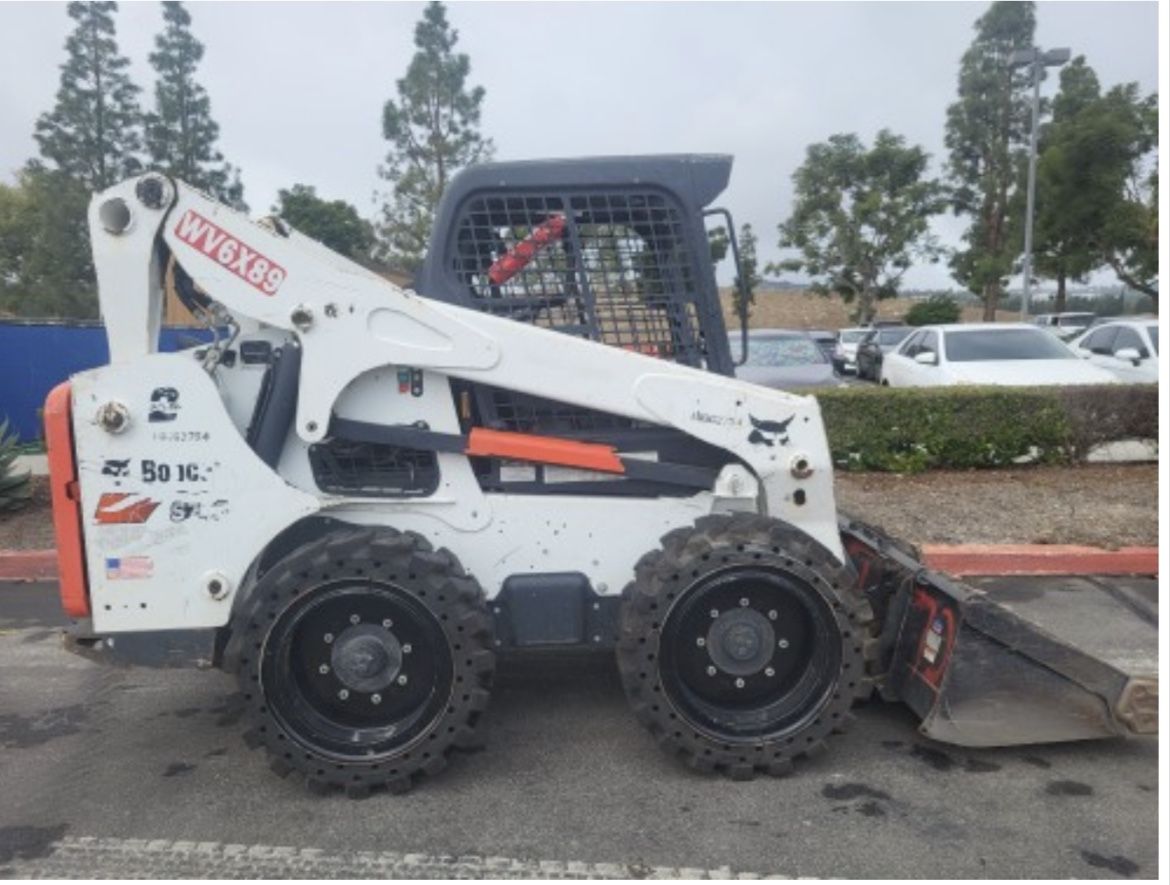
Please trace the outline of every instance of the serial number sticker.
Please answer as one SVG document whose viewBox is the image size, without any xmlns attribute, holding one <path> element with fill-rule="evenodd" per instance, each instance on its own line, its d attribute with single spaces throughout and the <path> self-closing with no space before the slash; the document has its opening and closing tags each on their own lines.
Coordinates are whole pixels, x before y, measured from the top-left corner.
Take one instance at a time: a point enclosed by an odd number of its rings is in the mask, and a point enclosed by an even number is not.
<svg viewBox="0 0 1170 885">
<path fill-rule="evenodd" d="M 173 230 L 180 240 L 195 248 L 267 296 L 274 296 L 287 275 L 285 269 L 275 262 L 245 245 L 236 238 L 193 210 L 187 210 Z"/>
<path fill-rule="evenodd" d="M 205 442 L 210 440 L 211 434 L 205 431 L 155 431 L 152 435 L 152 439 L 156 441 L 167 442 Z"/>
</svg>

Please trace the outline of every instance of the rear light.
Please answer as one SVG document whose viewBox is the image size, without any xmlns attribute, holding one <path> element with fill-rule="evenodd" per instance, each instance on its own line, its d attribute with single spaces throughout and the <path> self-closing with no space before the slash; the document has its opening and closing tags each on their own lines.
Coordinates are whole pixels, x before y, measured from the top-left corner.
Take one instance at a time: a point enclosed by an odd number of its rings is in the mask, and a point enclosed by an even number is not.
<svg viewBox="0 0 1170 885">
<path fill-rule="evenodd" d="M 71 388 L 67 381 L 52 389 L 47 398 L 44 409 L 45 434 L 49 465 L 53 520 L 57 546 L 60 597 L 66 614 L 76 619 L 90 616 L 89 596 L 84 559 L 79 490 L 71 418 Z"/>
</svg>

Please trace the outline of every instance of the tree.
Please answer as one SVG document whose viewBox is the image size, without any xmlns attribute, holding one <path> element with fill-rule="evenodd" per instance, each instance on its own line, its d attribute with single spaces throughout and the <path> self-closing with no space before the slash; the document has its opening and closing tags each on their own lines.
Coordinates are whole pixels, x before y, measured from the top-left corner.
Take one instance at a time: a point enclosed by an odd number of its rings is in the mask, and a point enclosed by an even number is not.
<svg viewBox="0 0 1170 885">
<path fill-rule="evenodd" d="M 721 225 L 707 230 L 708 241 L 711 259 L 713 265 L 719 264 L 726 256 L 729 249 L 729 240 L 727 228 Z"/>
<path fill-rule="evenodd" d="M 971 224 L 964 236 L 965 247 L 953 254 L 951 266 L 956 278 L 984 301 L 984 320 L 992 320 L 1019 251 L 1019 221 L 1011 212 L 1019 189 L 1030 123 L 1029 87 L 1031 76 L 1028 67 L 1011 67 L 1010 56 L 1017 49 L 1032 47 L 1035 23 L 1033 2 L 994 2 L 975 24 L 976 37 L 962 57 L 958 81 L 958 99 L 947 110 L 945 143 L 949 151 L 948 172 L 953 183 L 953 207 L 956 213 L 971 216 Z"/>
<path fill-rule="evenodd" d="M 1064 312 L 1066 302 L 1068 280 L 1082 280 L 1103 262 L 1102 255 L 1092 243 L 1102 223 L 1099 187 L 1093 186 L 1092 176 L 1084 176 L 1077 167 L 1082 159 L 1076 143 L 1075 122 L 1085 110 L 1099 100 L 1100 90 L 1095 72 L 1086 64 L 1083 56 L 1079 56 L 1061 71 L 1059 92 L 1052 102 L 1053 120 L 1041 133 L 1036 180 L 1036 202 L 1033 252 L 1036 275 L 1056 279 L 1057 289 L 1053 305 L 1053 312 Z"/>
<path fill-rule="evenodd" d="M 761 279 L 758 270 L 757 248 L 758 240 L 750 223 L 745 223 L 741 228 L 737 242 L 739 253 L 739 271 L 743 275 L 737 274 L 734 280 L 732 293 L 733 305 L 737 315 L 746 307 L 745 313 L 750 315 L 750 310 L 755 301 L 755 289 L 759 286 Z M 743 304 L 744 294 L 741 290 L 741 285 L 746 294 L 746 305 Z"/>
<path fill-rule="evenodd" d="M 919 147 L 907 147 L 902 137 L 882 129 L 868 151 L 855 134 L 835 134 L 827 142 L 809 145 L 803 165 L 794 173 L 795 205 L 790 217 L 779 226 L 781 247 L 799 249 L 800 257 L 769 266 L 768 271 L 802 271 L 813 278 L 812 290 L 824 294 L 838 293 L 848 303 L 857 302 L 855 315 L 862 323 L 873 319 L 875 300 L 895 295 L 902 276 L 915 259 L 936 260 L 940 251 L 929 231 L 929 218 L 946 208 L 940 183 L 925 176 L 929 156 Z"/>
<path fill-rule="evenodd" d="M 1101 234 L 1101 248 L 1107 264 L 1124 284 L 1152 298 L 1156 309 L 1159 303 L 1159 256 L 1158 173 L 1156 163 L 1148 170 L 1142 160 L 1151 152 L 1156 152 L 1158 136 L 1157 95 L 1139 98 L 1137 83 L 1130 83 L 1111 90 L 1101 101 L 1099 124 L 1105 132 L 1112 130 L 1114 138 L 1123 139 L 1128 136 L 1129 149 L 1114 155 L 1111 168 L 1120 186 L 1115 192 Z M 1101 133 L 1107 145 L 1109 136 Z"/>
<path fill-rule="evenodd" d="M 99 191 L 138 171 L 142 167 L 139 159 L 141 116 L 137 101 L 138 87 L 131 82 L 127 72 L 129 61 L 118 53 L 112 15 L 118 5 L 113 2 L 70 2 L 66 10 L 77 25 L 66 41 L 67 60 L 62 66 L 55 107 L 38 118 L 34 135 L 42 155 L 55 168 L 81 183 L 90 191 Z"/>
<path fill-rule="evenodd" d="M 158 76 L 155 86 L 155 110 L 146 117 L 145 128 L 147 149 L 154 166 L 238 209 L 246 210 L 238 170 L 227 163 L 216 147 L 219 129 L 210 112 L 210 101 L 205 89 L 195 79 L 195 70 L 204 53 L 203 45 L 190 33 L 191 17 L 181 2 L 163 2 L 164 30 L 155 38 L 156 51 L 150 54 L 150 61 Z"/>
<path fill-rule="evenodd" d="M 959 321 L 961 316 L 961 310 L 955 299 L 947 295 L 936 294 L 923 301 L 919 301 L 912 305 L 905 315 L 905 321 L 907 325 L 914 326 L 955 323 Z"/>
<path fill-rule="evenodd" d="M 1098 267 L 1109 265 L 1127 285 L 1156 298 L 1158 222 L 1155 206 L 1156 180 L 1144 163 L 1157 143 L 1156 96 L 1141 97 L 1136 83 L 1115 87 L 1102 96 L 1096 75 L 1080 56 L 1061 72 L 1061 89 L 1053 102 L 1053 119 L 1043 132 L 1037 175 L 1037 204 L 1035 248 L 1037 271 L 1058 281 L 1054 310 L 1064 310 L 1067 279 L 1079 280 Z"/>
<path fill-rule="evenodd" d="M 485 93 L 482 87 L 467 88 L 470 64 L 467 54 L 454 52 L 459 33 L 448 25 L 444 4 L 433 0 L 416 26 L 414 37 L 416 51 L 405 76 L 397 81 L 398 100 L 387 100 L 383 110 L 383 133 L 391 147 L 379 174 L 393 185 L 383 209 L 382 235 L 389 258 L 412 271 L 421 263 L 433 222 L 434 209 L 452 176 L 460 168 L 490 158 L 494 148 L 492 142 L 480 134 L 481 107 Z"/>
<path fill-rule="evenodd" d="M 314 187 L 296 183 L 291 189 L 278 191 L 278 204 L 272 210 L 299 231 L 317 240 L 331 249 L 349 258 L 367 260 L 374 244 L 373 230 L 370 223 L 361 218 L 353 206 L 341 200 L 328 201 L 318 197 Z"/>
<path fill-rule="evenodd" d="M 86 214 L 90 194 L 85 184 L 58 170 L 50 170 L 33 161 L 20 174 L 15 187 L 0 186 L 0 311 L 28 317 L 93 318 L 99 315 Z"/>
</svg>

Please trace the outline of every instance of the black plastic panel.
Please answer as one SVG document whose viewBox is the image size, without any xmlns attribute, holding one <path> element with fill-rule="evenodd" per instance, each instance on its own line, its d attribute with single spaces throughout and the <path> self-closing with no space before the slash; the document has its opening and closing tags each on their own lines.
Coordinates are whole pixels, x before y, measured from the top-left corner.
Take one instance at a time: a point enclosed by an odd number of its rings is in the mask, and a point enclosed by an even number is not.
<svg viewBox="0 0 1170 885">
<path fill-rule="evenodd" d="M 580 572 L 515 575 L 505 580 L 500 593 L 492 603 L 498 647 L 531 648 L 585 646 L 595 648 L 612 647 L 616 641 L 619 598 L 595 594 L 587 577 Z"/>
</svg>

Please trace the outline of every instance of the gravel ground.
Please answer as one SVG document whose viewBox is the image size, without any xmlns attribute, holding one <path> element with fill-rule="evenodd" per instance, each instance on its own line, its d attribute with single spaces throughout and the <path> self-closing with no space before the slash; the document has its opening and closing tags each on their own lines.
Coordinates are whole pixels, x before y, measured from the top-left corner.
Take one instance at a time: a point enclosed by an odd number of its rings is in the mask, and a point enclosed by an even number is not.
<svg viewBox="0 0 1170 885">
<path fill-rule="evenodd" d="M 1018 468 L 1009 470 L 939 471 L 916 475 L 876 474 L 836 474 L 837 505 L 841 510 L 885 529 L 890 535 L 914 543 L 1000 543 L 1079 544 L 1109 548 L 1158 544 L 1158 464 L 1129 464 Z"/>
<path fill-rule="evenodd" d="M 0 513 L 0 550 L 48 549 L 55 546 L 52 523 L 50 494 L 47 477 L 33 476 L 30 481 L 32 485 L 32 499 L 21 509 L 14 513 Z"/>
<path fill-rule="evenodd" d="M 1156 464 L 1016 468 L 1011 470 L 939 471 L 916 475 L 838 473 L 836 479 L 837 504 L 844 512 L 886 529 L 892 535 L 912 543 L 1064 543 L 1108 547 L 1158 544 L 1158 469 Z M 45 549 L 54 546 L 47 480 L 35 477 L 32 503 L 17 514 L 0 515 L 0 549 Z"/>
</svg>

